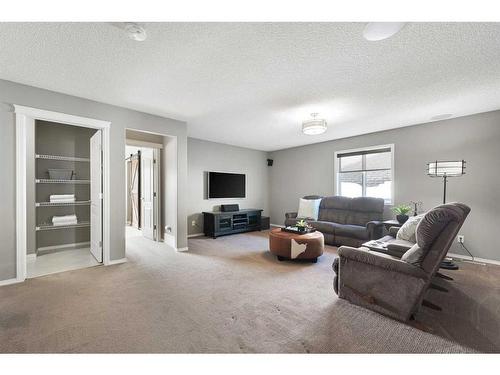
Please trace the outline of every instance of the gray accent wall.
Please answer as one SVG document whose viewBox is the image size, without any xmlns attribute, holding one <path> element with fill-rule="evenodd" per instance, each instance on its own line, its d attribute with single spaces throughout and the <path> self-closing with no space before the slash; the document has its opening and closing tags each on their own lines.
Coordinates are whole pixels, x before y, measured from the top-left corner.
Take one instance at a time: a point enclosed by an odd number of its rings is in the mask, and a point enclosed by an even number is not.
<svg viewBox="0 0 500 375">
<path fill-rule="evenodd" d="M 270 173 L 270 203 L 271 223 L 283 225 L 285 212 L 297 210 L 299 198 L 305 195 L 314 194 L 326 196 L 334 194 L 334 152 L 344 150 L 379 145 L 394 144 L 395 204 L 413 201 L 422 201 L 424 211 L 442 203 L 443 185 L 441 178 L 431 178 L 426 175 L 426 163 L 435 160 L 466 160 L 466 174 L 461 177 L 449 179 L 447 201 L 459 201 L 471 206 L 471 211 L 460 233 L 465 235 L 465 245 L 476 257 L 500 261 L 500 249 L 495 245 L 500 224 L 500 166 L 500 111 L 496 111 L 437 122 L 413 126 L 272 152 L 268 156 L 275 161 Z M 467 255 L 456 242 L 449 252 Z M 392 214 L 388 209 L 387 217 L 392 219 Z"/>
<path fill-rule="evenodd" d="M 221 204 L 239 204 L 240 208 L 260 208 L 264 210 L 263 215 L 268 214 L 268 203 L 269 181 L 268 177 L 269 169 L 267 165 L 267 152 L 233 146 L 191 138 L 188 138 L 188 194 L 189 199 L 188 206 L 188 234 L 203 233 L 203 211 L 218 211 Z M 233 173 L 241 173 L 246 175 L 246 197 L 241 199 L 207 199 L 206 173 L 210 171 Z M 196 225 L 191 225 L 194 220 Z"/>
<path fill-rule="evenodd" d="M 16 220 L 15 191 L 16 162 L 15 155 L 15 115 L 11 104 L 20 105 L 103 120 L 111 122 L 110 147 L 110 178 L 112 187 L 111 202 L 110 254 L 113 261 L 125 257 L 125 172 L 123 158 L 126 128 L 134 129 L 172 136 L 176 138 L 177 185 L 184 188 L 178 189 L 177 203 L 177 247 L 182 248 L 187 246 L 186 199 L 187 169 L 187 128 L 185 122 L 174 120 L 80 98 L 7 81 L 0 79 L 0 154 L 2 162 L 0 211 L 2 215 L 2 224 L 0 231 L 2 242 L 0 249 L 0 280 L 16 278 L 15 224 Z M 117 181 L 123 188 L 115 189 Z"/>
</svg>

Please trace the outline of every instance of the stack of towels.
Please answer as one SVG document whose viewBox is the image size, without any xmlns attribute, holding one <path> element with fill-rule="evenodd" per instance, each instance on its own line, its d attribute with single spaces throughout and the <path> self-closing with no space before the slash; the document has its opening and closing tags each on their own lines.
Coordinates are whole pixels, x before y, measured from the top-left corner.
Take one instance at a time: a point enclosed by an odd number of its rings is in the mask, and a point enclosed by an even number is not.
<svg viewBox="0 0 500 375">
<path fill-rule="evenodd" d="M 64 195 L 50 195 L 50 202 L 53 203 L 66 203 L 75 202 L 75 195 L 73 194 L 68 194 Z"/>
<path fill-rule="evenodd" d="M 54 216 L 52 218 L 52 222 L 54 226 L 61 226 L 77 224 L 78 223 L 77 216 L 73 214 L 74 215 Z"/>
</svg>

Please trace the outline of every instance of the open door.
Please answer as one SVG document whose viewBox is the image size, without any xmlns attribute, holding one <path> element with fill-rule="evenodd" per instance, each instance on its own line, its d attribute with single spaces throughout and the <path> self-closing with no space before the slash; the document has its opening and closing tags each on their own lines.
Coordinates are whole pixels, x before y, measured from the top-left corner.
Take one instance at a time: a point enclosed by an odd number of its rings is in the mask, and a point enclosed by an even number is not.
<svg viewBox="0 0 500 375">
<path fill-rule="evenodd" d="M 91 206 L 90 210 L 91 232 L 90 250 L 92 254 L 98 262 L 103 262 L 102 241 L 102 145 L 101 131 L 99 130 L 90 138 L 90 176 L 91 180 L 90 189 Z"/>
<path fill-rule="evenodd" d="M 154 199 L 155 192 L 154 185 L 154 156 L 153 149 L 143 149 L 141 153 L 141 203 L 142 213 L 141 217 L 142 221 L 141 229 L 144 237 L 155 241 L 155 222 Z"/>
</svg>

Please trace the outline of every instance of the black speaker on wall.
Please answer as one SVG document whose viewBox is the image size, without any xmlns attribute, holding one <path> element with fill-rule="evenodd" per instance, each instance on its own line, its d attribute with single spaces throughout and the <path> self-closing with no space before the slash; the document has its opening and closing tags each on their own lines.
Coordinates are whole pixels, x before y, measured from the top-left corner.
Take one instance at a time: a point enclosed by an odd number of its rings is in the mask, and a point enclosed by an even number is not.
<svg viewBox="0 0 500 375">
<path fill-rule="evenodd" d="M 269 166 L 273 166 L 273 159 L 267 159 L 267 165 Z"/>
<path fill-rule="evenodd" d="M 239 205 L 237 204 L 224 204 L 220 206 L 220 211 L 223 212 L 230 212 L 239 211 Z"/>
</svg>

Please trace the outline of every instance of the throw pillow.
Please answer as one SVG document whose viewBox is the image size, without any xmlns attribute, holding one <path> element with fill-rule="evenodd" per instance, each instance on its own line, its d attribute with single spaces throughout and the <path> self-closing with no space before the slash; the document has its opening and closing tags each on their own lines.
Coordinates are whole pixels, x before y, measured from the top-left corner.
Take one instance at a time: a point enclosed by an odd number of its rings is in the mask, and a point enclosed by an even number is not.
<svg viewBox="0 0 500 375">
<path fill-rule="evenodd" d="M 315 220 L 315 221 L 318 220 L 319 211 L 319 207 L 321 202 L 321 199 L 305 199 L 301 198 L 299 204 L 299 208 L 297 216 L 299 218 L 307 218 Z"/>
<path fill-rule="evenodd" d="M 416 229 L 418 224 L 422 219 L 424 215 L 422 214 L 423 215 L 419 215 L 411 217 L 403 224 L 397 233 L 396 237 L 398 240 L 402 240 L 409 241 L 415 243 L 416 241 Z"/>
<path fill-rule="evenodd" d="M 423 258 L 425 254 L 424 255 L 424 250 L 421 248 L 416 244 L 410 248 L 410 249 L 405 252 L 401 258 L 401 260 L 413 265 L 418 266 L 420 266 Z"/>
</svg>

